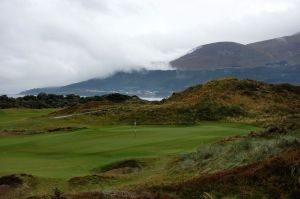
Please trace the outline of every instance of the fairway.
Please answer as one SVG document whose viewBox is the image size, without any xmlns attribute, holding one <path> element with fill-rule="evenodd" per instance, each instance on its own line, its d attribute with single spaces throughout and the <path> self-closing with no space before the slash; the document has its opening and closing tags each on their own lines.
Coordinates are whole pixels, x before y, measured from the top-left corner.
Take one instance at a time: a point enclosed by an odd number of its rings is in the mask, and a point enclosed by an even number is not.
<svg viewBox="0 0 300 199">
<path fill-rule="evenodd" d="M 63 178 L 91 174 L 93 169 L 121 160 L 135 158 L 140 158 L 155 157 L 184 152 L 190 151 L 202 144 L 210 143 L 227 136 L 245 134 L 258 128 L 248 125 L 211 122 L 206 122 L 195 126 L 182 127 L 174 126 L 137 126 L 135 135 L 134 126 L 120 126 L 92 127 L 73 132 L 66 132 L 50 134 L 30 135 L 25 136 L 3 137 L 0 138 L 0 175 L 18 173 L 26 173 L 44 177 Z"/>
</svg>

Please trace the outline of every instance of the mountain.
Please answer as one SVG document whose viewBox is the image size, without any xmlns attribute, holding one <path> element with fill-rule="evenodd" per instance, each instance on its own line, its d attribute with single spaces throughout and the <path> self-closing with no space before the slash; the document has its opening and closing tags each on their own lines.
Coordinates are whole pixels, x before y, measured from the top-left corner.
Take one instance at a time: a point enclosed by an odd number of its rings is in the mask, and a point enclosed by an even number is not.
<svg viewBox="0 0 300 199">
<path fill-rule="evenodd" d="M 162 70 L 152 70 L 150 71 L 144 70 L 140 71 L 134 71 L 130 73 L 123 72 L 119 72 L 109 77 L 105 78 L 98 78 L 72 84 L 65 86 L 55 88 L 47 88 L 33 89 L 20 93 L 25 95 L 32 94 L 34 95 L 42 92 L 60 94 L 66 94 L 70 93 L 77 94 L 83 96 L 104 95 L 102 94 L 114 93 L 116 92 L 131 95 L 136 95 L 146 97 L 157 97 L 166 96 L 170 95 L 173 91 L 182 89 L 194 84 L 198 83 L 199 79 L 193 74 L 189 72 L 178 72 L 174 70 L 160 71 Z"/>
<path fill-rule="evenodd" d="M 203 69 L 201 70 L 210 69 L 217 69 L 229 67 L 242 67 L 246 66 L 250 67 L 266 65 L 264 64 L 272 62 L 272 58 L 266 54 L 262 53 L 259 51 L 246 45 L 241 44 L 232 42 L 219 42 L 201 46 L 192 52 L 181 57 L 171 62 L 172 66 L 178 69 L 188 70 Z"/>
<path fill-rule="evenodd" d="M 176 91 L 180 91 L 189 87 L 190 86 L 202 83 L 212 79 L 231 76 L 243 79 L 254 79 L 268 82 L 269 83 L 286 83 L 299 84 L 300 69 L 299 65 L 287 65 L 276 65 L 260 67 L 244 68 L 229 68 L 210 70 L 187 71 L 179 70 L 168 70 L 164 71 L 160 70 L 142 71 L 135 71 L 130 73 L 120 72 L 106 78 L 96 79 L 92 79 L 85 81 L 60 87 L 40 88 L 28 90 L 21 93 L 23 95 L 36 95 L 42 92 L 56 94 L 75 94 L 83 96 L 89 96 L 102 95 L 116 92 L 129 95 L 137 95 L 141 97 L 167 97 Z"/>
<path fill-rule="evenodd" d="M 135 71 L 130 73 L 120 72 L 106 78 L 98 79 L 92 79 L 85 81 L 60 87 L 42 88 L 28 90 L 21 93 L 23 95 L 36 95 L 42 92 L 57 94 L 75 94 L 83 96 L 87 96 L 102 95 L 116 92 L 129 95 L 137 95 L 141 97 L 166 97 L 170 95 L 174 92 L 184 90 L 190 86 L 205 82 L 216 78 L 232 76 L 244 79 L 254 79 L 268 82 L 269 83 L 283 83 L 300 84 L 300 69 L 299 65 L 286 65 L 282 65 L 247 68 L 229 68 L 210 70 L 184 71 L 182 70 L 168 70 L 164 71 L 160 70 L 145 71 Z"/>
<path fill-rule="evenodd" d="M 275 65 L 279 63 L 284 64 L 300 64 L 300 34 L 295 34 L 295 35 L 273 39 L 249 44 L 247 45 L 237 43 L 229 42 L 221 42 L 204 45 L 197 48 L 193 51 L 181 57 L 170 62 L 173 67 L 180 70 L 200 70 L 215 69 L 231 67 L 255 67 L 260 66 Z"/>
</svg>

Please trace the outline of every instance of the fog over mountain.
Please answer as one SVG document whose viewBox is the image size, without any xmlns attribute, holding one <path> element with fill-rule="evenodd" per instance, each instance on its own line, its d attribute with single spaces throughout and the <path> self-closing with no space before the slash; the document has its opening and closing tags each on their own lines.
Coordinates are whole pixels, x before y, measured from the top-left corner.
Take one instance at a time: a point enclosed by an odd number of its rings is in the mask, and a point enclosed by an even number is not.
<svg viewBox="0 0 300 199">
<path fill-rule="evenodd" d="M 170 67 L 165 63 L 181 56 L 191 49 L 200 45 L 221 41 L 231 41 L 246 44 L 293 34 L 299 32 L 300 22 L 300 0 L 229 0 L 225 1 L 219 0 L 162 0 L 158 1 L 148 0 L 58 0 L 0 0 L 0 7 L 0 93 L 16 93 L 20 91 L 36 87 L 55 86 L 64 85 L 96 77 L 104 77 L 118 71 L 129 71 L 143 68 L 152 69 L 169 69 Z"/>
</svg>

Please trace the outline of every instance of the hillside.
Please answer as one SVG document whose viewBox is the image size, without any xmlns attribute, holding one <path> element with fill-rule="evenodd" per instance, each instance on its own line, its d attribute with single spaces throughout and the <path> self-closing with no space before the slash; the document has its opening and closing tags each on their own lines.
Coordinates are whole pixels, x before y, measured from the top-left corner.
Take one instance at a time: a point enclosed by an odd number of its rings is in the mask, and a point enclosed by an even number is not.
<svg viewBox="0 0 300 199">
<path fill-rule="evenodd" d="M 228 118 L 233 118 L 246 117 L 244 118 L 259 117 L 278 116 L 282 114 L 286 115 L 300 113 L 300 87 L 286 84 L 280 85 L 273 85 L 252 80 L 240 80 L 233 78 L 227 78 L 210 81 L 204 84 L 191 87 L 182 92 L 174 93 L 171 97 L 158 102 L 128 101 L 122 103 L 109 105 L 95 104 L 85 104 L 69 107 L 53 114 L 58 116 L 82 113 L 94 111 L 91 115 L 96 116 L 92 118 L 100 122 L 107 123 L 131 123 L 136 120 L 139 124 L 155 124 L 194 123 L 203 120 L 216 120 Z"/>
<path fill-rule="evenodd" d="M 295 35 L 273 39 L 249 44 L 245 45 L 237 43 L 229 42 L 221 42 L 204 45 L 197 48 L 193 51 L 181 57 L 170 62 L 173 67 L 180 70 L 201 70 L 222 68 L 231 67 L 250 67 L 272 65 L 279 63 L 284 64 L 300 64 L 300 34 L 295 34 Z"/>
</svg>

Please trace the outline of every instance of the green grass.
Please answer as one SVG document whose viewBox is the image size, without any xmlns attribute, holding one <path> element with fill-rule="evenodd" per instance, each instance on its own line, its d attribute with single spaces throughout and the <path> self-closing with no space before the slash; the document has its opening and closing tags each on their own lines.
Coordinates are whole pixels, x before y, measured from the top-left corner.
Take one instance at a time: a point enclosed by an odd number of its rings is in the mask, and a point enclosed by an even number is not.
<svg viewBox="0 0 300 199">
<path fill-rule="evenodd" d="M 45 126 L 45 123 L 52 123 L 50 122 L 52 121 L 47 118 L 42 118 L 40 117 L 48 114 L 59 109 L 0 109 L 0 130 L 3 129 L 7 129 L 28 128 L 36 128 L 38 127 Z"/>
<path fill-rule="evenodd" d="M 160 157 L 168 155 L 181 153 L 193 150 L 200 145 L 214 142 L 228 136 L 245 134 L 252 130 L 257 130 L 258 128 L 250 125 L 216 122 L 205 122 L 194 126 L 137 126 L 135 135 L 133 126 L 98 126 L 85 124 L 89 128 L 71 132 L 62 132 L 50 134 L 46 134 L 6 137 L 0 137 L 0 175 L 19 173 L 27 173 L 42 177 L 61 178 L 67 178 L 71 177 L 91 174 L 93 170 L 117 161 L 134 158 Z M 29 128 L 49 126 L 65 125 L 69 124 L 74 125 L 70 120 L 56 120 L 39 117 L 52 111 L 50 110 L 13 110 L 1 110 L 0 115 L 0 129 L 9 128 Z"/>
<path fill-rule="evenodd" d="M 0 123 L 2 123 L 8 121 L 14 121 L 23 120 L 29 118 L 41 116 L 48 114 L 58 109 L 0 109 Z"/>
</svg>

